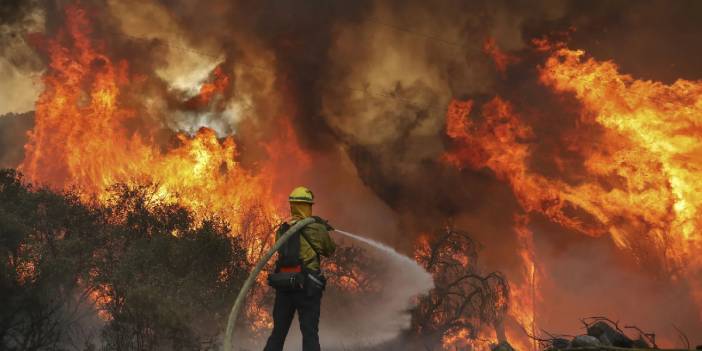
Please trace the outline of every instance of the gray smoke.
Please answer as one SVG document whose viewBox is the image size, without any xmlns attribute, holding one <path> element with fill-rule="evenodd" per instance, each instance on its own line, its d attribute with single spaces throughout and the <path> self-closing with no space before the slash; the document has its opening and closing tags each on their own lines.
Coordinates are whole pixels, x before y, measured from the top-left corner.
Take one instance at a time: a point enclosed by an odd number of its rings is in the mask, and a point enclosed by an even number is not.
<svg viewBox="0 0 702 351">
<path fill-rule="evenodd" d="M 34 122 L 34 115 L 32 111 L 24 114 L 12 114 L 0 115 L 0 168 L 13 168 L 20 164 L 24 157 L 23 146 L 27 141 L 27 134 L 33 126 Z"/>
</svg>

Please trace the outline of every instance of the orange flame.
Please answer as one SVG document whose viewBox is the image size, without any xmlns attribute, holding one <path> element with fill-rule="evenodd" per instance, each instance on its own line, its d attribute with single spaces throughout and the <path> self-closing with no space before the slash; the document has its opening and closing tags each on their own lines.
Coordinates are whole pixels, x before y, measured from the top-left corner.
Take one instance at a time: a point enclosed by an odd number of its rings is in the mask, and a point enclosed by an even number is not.
<svg viewBox="0 0 702 351">
<path fill-rule="evenodd" d="M 499 48 L 494 38 L 487 38 L 483 44 L 483 52 L 491 57 L 493 61 L 498 72 L 502 74 L 506 73 L 507 66 L 514 63 L 518 61 L 517 57 L 512 56 L 506 53 Z"/>
<path fill-rule="evenodd" d="M 538 287 L 538 282 L 541 275 L 537 268 L 533 238 L 533 232 L 528 228 L 529 218 L 524 215 L 517 215 L 515 218 L 515 231 L 520 242 L 521 248 L 519 253 L 522 259 L 523 265 L 523 277 L 521 284 L 512 284 L 510 291 L 510 299 L 511 303 L 509 307 L 510 314 L 530 335 L 537 336 L 536 313 L 536 305 L 541 299 Z M 521 350 L 537 350 L 536 340 L 531 340 L 531 347 L 527 347 L 528 342 L 523 333 L 517 333 L 513 330 L 508 330 L 509 340 Z"/>
<path fill-rule="evenodd" d="M 44 76 L 45 88 L 36 105 L 36 125 L 26 146 L 26 156 L 21 168 L 31 180 L 60 187 L 71 184 L 77 185 L 87 193 L 103 196 L 106 188 L 116 182 L 128 182 L 140 179 L 150 179 L 158 184 L 160 194 L 166 198 L 180 201 L 194 209 L 206 208 L 210 211 L 223 214 L 236 225 L 238 216 L 237 210 L 249 203 L 261 200 L 267 201 L 268 210 L 273 210 L 270 191 L 272 178 L 263 173 L 255 174 L 242 168 L 236 160 L 238 156 L 236 142 L 230 137 L 220 141 L 212 130 L 203 127 L 193 136 L 177 134 L 178 145 L 162 152 L 155 141 L 155 130 L 145 127 L 135 131 L 130 125 L 139 113 L 125 103 L 128 87 L 131 83 L 127 63 L 123 61 L 116 63 L 94 49 L 102 44 L 89 40 L 90 24 L 83 10 L 70 6 L 66 11 L 67 16 L 68 36 L 60 34 L 57 39 L 49 40 L 50 68 Z M 228 79 L 219 67 L 214 72 L 215 82 L 204 84 L 198 97 L 203 103 L 228 85 Z"/>
<path fill-rule="evenodd" d="M 584 52 L 561 49 L 549 58 L 541 71 L 542 82 L 560 92 L 572 92 L 583 105 L 582 122 L 598 124 L 605 128 L 601 146 L 582 151 L 589 157 L 586 167 L 594 175 L 617 175 L 627 180 L 626 187 L 607 192 L 602 189 L 593 189 L 594 195 L 604 196 L 596 206 L 608 219 L 617 214 L 628 216 L 635 223 L 645 223 L 651 226 L 650 237 L 660 248 L 672 243 L 675 249 L 665 252 L 669 263 L 680 264 L 682 258 L 698 248 L 702 239 L 701 229 L 702 185 L 698 180 L 702 172 L 702 131 L 699 99 L 702 94 L 702 83 L 680 80 L 671 85 L 648 81 L 640 81 L 619 73 L 616 65 L 611 62 L 597 62 L 592 59 L 583 60 Z M 639 238 L 639 231 L 621 227 L 613 223 L 605 223 L 620 247 L 630 248 L 632 242 Z"/>
<path fill-rule="evenodd" d="M 699 277 L 702 266 L 702 259 L 696 254 L 702 247 L 702 184 L 699 180 L 702 174 L 702 82 L 679 80 L 669 86 L 659 82 L 637 80 L 630 76 L 619 73 L 618 68 L 613 62 L 598 62 L 592 59 L 584 59 L 584 52 L 562 49 L 553 53 L 541 70 L 541 81 L 556 91 L 573 94 L 584 107 L 580 119 L 583 123 L 599 125 L 605 130 L 599 144 L 580 148 L 587 159 L 585 166 L 593 176 L 615 176 L 623 180 L 622 185 L 610 190 L 595 183 L 587 185 L 591 198 L 587 205 L 606 228 L 620 248 L 633 252 L 640 248 L 642 241 L 660 258 L 665 269 L 675 279 L 685 276 L 693 287 L 692 292 L 699 306 L 702 306 L 702 286 Z"/>
<path fill-rule="evenodd" d="M 133 100 L 130 92 L 137 91 L 143 78 L 130 75 L 127 61 L 115 61 L 97 49 L 105 47 L 104 43 L 91 39 L 91 25 L 84 10 L 70 5 L 66 10 L 66 30 L 46 40 L 50 63 L 43 77 L 45 89 L 36 103 L 36 122 L 27 144 L 25 158 L 20 168 L 30 180 L 59 188 L 75 184 L 86 199 L 93 198 L 103 201 L 108 199 L 107 188 L 116 182 L 150 181 L 155 184 L 158 196 L 167 201 L 176 201 L 198 213 L 215 213 L 228 220 L 235 235 L 245 235 L 249 261 L 255 262 L 270 243 L 270 230 L 279 218 L 273 188 L 279 168 L 287 162 L 294 162 L 298 170 L 309 164 L 308 156 L 300 149 L 290 124 L 282 124 L 283 133 L 287 133 L 284 143 L 267 146 L 270 159 L 259 164 L 260 173 L 245 169 L 239 164 L 237 146 L 232 136 L 220 140 L 212 129 L 202 128 L 195 135 L 177 134 L 176 145 L 161 149 L 156 140 L 158 126 L 150 125 L 143 109 L 128 104 Z M 229 78 L 219 66 L 213 73 L 213 81 L 202 86 L 199 94 L 190 101 L 202 108 L 228 87 Z M 257 309 L 250 306 L 247 313 L 259 328 L 270 326 L 270 317 L 262 304 Z M 254 230 L 250 213 L 262 213 L 269 220 L 264 229 Z M 102 296 L 95 295 L 94 299 L 99 307 Z"/>
<path fill-rule="evenodd" d="M 223 72 L 223 68 L 221 66 L 217 66 L 212 73 L 214 81 L 205 83 L 201 86 L 199 94 L 195 96 L 186 102 L 186 106 L 193 109 L 206 107 L 212 101 L 215 96 L 224 92 L 228 87 L 230 83 L 229 77 Z"/>
<path fill-rule="evenodd" d="M 541 82 L 557 92 L 573 94 L 582 105 L 580 125 L 589 125 L 598 131 L 593 142 L 593 133 L 570 133 L 563 141 L 584 159 L 585 174 L 579 174 L 577 184 L 542 174 L 530 167 L 534 144 L 534 132 L 507 101 L 496 97 L 481 107 L 481 119 L 474 119 L 470 116 L 473 105 L 472 101 L 452 101 L 447 112 L 447 134 L 455 145 L 443 157 L 444 161 L 457 167 L 488 168 L 500 179 L 509 183 L 518 201 L 527 213 L 539 213 L 566 228 L 593 236 L 609 234 L 617 246 L 648 266 L 669 274 L 673 279 L 688 278 L 698 302 L 702 306 L 699 279 L 694 276 L 702 270 L 702 259 L 692 253 L 700 250 L 702 239 L 702 184 L 698 180 L 702 174 L 702 90 L 702 82 L 678 81 L 670 85 L 648 81 L 641 81 L 620 73 L 614 63 L 584 59 L 584 52 L 562 49 L 553 44 L 556 50 L 540 69 Z M 538 268 L 530 258 L 528 243 L 522 257 L 528 270 L 532 270 L 532 285 L 538 280 Z M 517 220 L 517 231 L 521 240 L 527 243 L 531 240 L 521 220 Z"/>
</svg>

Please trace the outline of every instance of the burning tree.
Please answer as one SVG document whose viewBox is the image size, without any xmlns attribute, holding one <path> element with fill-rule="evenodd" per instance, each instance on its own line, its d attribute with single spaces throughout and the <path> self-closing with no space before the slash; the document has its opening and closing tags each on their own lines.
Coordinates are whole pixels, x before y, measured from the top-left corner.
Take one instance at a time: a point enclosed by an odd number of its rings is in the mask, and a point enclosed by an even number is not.
<svg viewBox="0 0 702 351">
<path fill-rule="evenodd" d="M 214 216 L 198 221 L 192 212 L 180 205 L 162 201 L 155 194 L 153 187 L 116 185 L 113 189 L 113 197 L 102 211 L 107 221 L 107 229 L 103 234 L 110 240 L 95 253 L 99 258 L 97 266 L 90 272 L 102 310 L 108 314 L 108 324 L 103 331 L 104 343 L 108 348 L 120 350 L 145 349 L 194 350 L 213 349 L 226 318 L 225 312 L 239 289 L 248 268 L 245 251 L 240 240 L 231 236 L 229 225 Z"/>
<path fill-rule="evenodd" d="M 382 264 L 376 260 L 370 259 L 363 248 L 352 246 L 348 247 L 339 247 L 333 256 L 323 262 L 323 268 L 329 284 L 332 289 L 338 290 L 339 293 L 350 293 L 355 294 L 379 292 L 381 283 L 377 276 L 378 268 Z"/>
<path fill-rule="evenodd" d="M 420 298 L 417 306 L 413 311 L 413 329 L 417 334 L 428 337 L 432 345 L 440 345 L 444 348 L 484 345 L 492 340 L 485 339 L 485 327 L 489 326 L 495 329 L 498 341 L 505 341 L 505 337 L 502 322 L 507 312 L 509 296 L 509 287 L 504 276 L 498 272 L 483 274 L 478 265 L 478 254 L 481 248 L 467 233 L 448 227 L 430 237 L 426 236 L 421 237 L 415 253 L 416 258 L 434 277 L 435 287 L 426 297 Z"/>
<path fill-rule="evenodd" d="M 118 185 L 112 187 L 110 200 L 104 203 L 89 205 L 71 193 L 58 193 L 24 184 L 16 172 L 7 170 L 0 173 L 0 229 L 2 233 L 1 292 L 7 307 L 0 310 L 0 345 L 7 350 L 52 349 L 92 349 L 98 345 L 113 350 L 200 350 L 213 349 L 226 318 L 226 311 L 248 269 L 245 251 L 239 238 L 230 235 L 231 231 L 226 223 L 214 216 L 198 220 L 191 211 L 180 205 L 164 201 L 154 192 L 155 187 Z"/>
</svg>

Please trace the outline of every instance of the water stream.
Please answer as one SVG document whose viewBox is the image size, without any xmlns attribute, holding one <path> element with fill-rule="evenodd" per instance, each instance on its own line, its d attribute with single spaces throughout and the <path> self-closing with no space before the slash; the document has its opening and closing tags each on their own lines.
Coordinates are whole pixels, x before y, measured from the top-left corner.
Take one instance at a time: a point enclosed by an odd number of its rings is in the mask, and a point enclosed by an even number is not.
<svg viewBox="0 0 702 351">
<path fill-rule="evenodd" d="M 362 242 L 371 246 L 387 254 L 393 259 L 416 272 L 418 281 L 419 280 L 432 283 L 432 276 L 420 265 L 415 261 L 409 257 L 399 253 L 394 249 L 382 243 L 351 233 L 337 229 L 335 229 L 336 232 Z"/>
<path fill-rule="evenodd" d="M 411 258 L 382 243 L 355 234 L 340 230 L 335 230 L 339 234 L 368 246 L 369 256 L 375 256 L 383 262 L 378 268 L 375 278 L 382 287 L 380 293 L 352 298 L 342 302 L 331 315 L 322 313 L 323 332 L 320 336 L 324 345 L 337 345 L 342 344 L 346 347 L 371 346 L 393 339 L 400 333 L 410 327 L 411 321 L 410 309 L 415 297 L 428 293 L 433 287 L 433 276 L 419 264 Z M 326 299 L 334 299 L 334 295 L 329 295 Z"/>
</svg>

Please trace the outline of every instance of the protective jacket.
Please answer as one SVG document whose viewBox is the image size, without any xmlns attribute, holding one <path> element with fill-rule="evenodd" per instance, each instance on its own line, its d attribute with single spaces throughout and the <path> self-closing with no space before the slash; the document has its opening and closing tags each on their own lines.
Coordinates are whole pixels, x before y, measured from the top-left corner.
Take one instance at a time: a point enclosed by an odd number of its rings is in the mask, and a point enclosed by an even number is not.
<svg viewBox="0 0 702 351">
<path fill-rule="evenodd" d="M 322 218 L 316 217 L 316 221 L 304 227 L 301 231 L 299 245 L 299 257 L 306 269 L 313 271 L 319 271 L 320 267 L 320 263 L 317 255 L 328 257 L 335 251 L 336 247 L 328 232 L 332 229 Z M 303 218 L 297 216 L 285 223 L 290 227 Z M 276 241 L 285 232 L 278 229 L 276 236 Z"/>
</svg>

